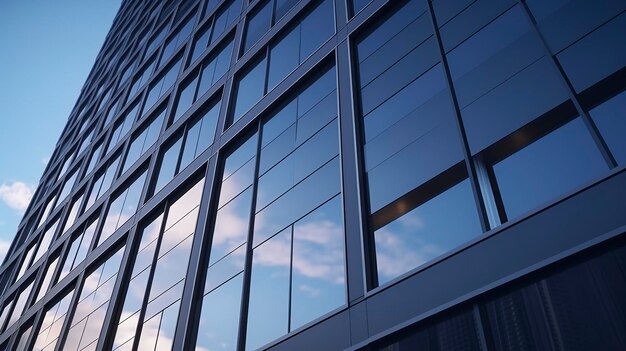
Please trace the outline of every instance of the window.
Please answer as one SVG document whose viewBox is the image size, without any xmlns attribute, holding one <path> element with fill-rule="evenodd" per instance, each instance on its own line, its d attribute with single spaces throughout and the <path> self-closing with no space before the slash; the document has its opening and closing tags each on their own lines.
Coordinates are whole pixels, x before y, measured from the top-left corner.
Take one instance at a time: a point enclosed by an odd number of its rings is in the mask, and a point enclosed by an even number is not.
<svg viewBox="0 0 626 351">
<path fill-rule="evenodd" d="M 570 81 L 577 92 L 581 92 L 607 76 L 623 68 L 626 63 L 626 49 L 621 43 L 621 39 L 626 28 L 626 18 L 624 3 L 618 0 L 603 1 L 602 6 L 583 1 L 569 0 L 554 2 L 549 2 L 538 0 L 528 0 L 527 4 L 552 53 L 556 55 Z"/>
<path fill-rule="evenodd" d="M 136 102 L 135 105 L 126 112 L 124 117 L 119 119 L 111 134 L 110 140 L 104 155 L 108 155 L 119 143 L 127 134 L 130 130 L 135 121 L 138 109 L 138 105 Z"/>
<path fill-rule="evenodd" d="M 73 289 L 64 295 L 59 301 L 48 309 L 43 318 L 35 341 L 34 348 L 36 350 L 54 350 L 62 329 L 69 307 L 73 293 Z"/>
<path fill-rule="evenodd" d="M 30 266 L 37 244 L 36 240 L 31 246 L 26 249 L 23 258 L 20 268 L 16 277 L 14 281 L 19 281 L 19 280 Z"/>
<path fill-rule="evenodd" d="M 58 282 L 66 276 L 78 265 L 85 259 L 90 249 L 93 238 L 99 221 L 95 218 L 94 220 L 88 221 L 80 232 L 71 242 L 65 258 L 63 266 L 59 274 Z"/>
<path fill-rule="evenodd" d="M 568 192 L 575 189 L 599 176 L 608 170 L 607 166 L 585 127 L 581 119 L 577 118 L 525 147 L 493 165 L 493 172 L 507 219 L 515 218 Z"/>
<path fill-rule="evenodd" d="M 247 18 L 247 25 L 244 43 L 243 52 L 245 52 L 253 45 L 277 22 L 298 3 L 298 0 L 268 0 L 257 8 L 254 14 Z M 328 18 L 319 18 L 316 20 L 328 20 Z M 332 15 L 329 19 L 332 20 Z"/>
<path fill-rule="evenodd" d="M 55 234 L 58 224 L 58 219 L 56 219 L 53 224 L 49 225 L 45 231 L 41 235 L 41 240 L 38 247 L 34 258 L 33 263 L 38 261 L 47 251 L 54 238 Z"/>
<path fill-rule="evenodd" d="M 145 123 L 141 130 L 132 140 L 127 152 L 122 169 L 121 174 L 124 174 L 158 139 L 166 114 L 165 108 L 149 121 Z"/>
<path fill-rule="evenodd" d="M 33 285 L 34 281 L 32 281 L 22 289 L 14 296 L 13 300 L 6 303 L 0 315 L 0 327 L 1 329 L 8 316 L 8 321 L 4 329 L 10 328 L 21 316 L 27 306 L 27 302 L 31 292 Z M 11 310 L 11 302 L 16 301 L 12 306 Z"/>
<path fill-rule="evenodd" d="M 213 232 L 202 304 L 201 320 L 202 330 L 199 334 L 196 347 L 210 349 L 223 345 L 230 349 L 237 344 L 241 293 L 248 302 L 246 349 L 255 349 L 318 318 L 345 304 L 345 256 L 339 161 L 339 142 L 335 69 L 323 70 L 315 80 L 270 114 L 261 125 L 261 139 L 256 133 L 232 152 L 225 160 L 217 213 Z M 252 255 L 252 267 L 249 293 L 242 291 L 244 262 L 247 255 Z M 254 230 L 251 234 L 249 226 L 251 215 L 254 223 Z"/>
<path fill-rule="evenodd" d="M 626 140 L 623 135 L 626 135 L 626 91 L 624 91 L 591 110 L 590 114 L 597 126 L 601 134 L 619 165 L 626 165 Z"/>
<path fill-rule="evenodd" d="M 157 193 L 177 174 L 187 166 L 198 156 L 212 144 L 215 134 L 220 105 L 220 101 L 216 100 L 205 107 L 200 109 L 197 117 L 193 119 L 184 126 L 184 132 L 181 132 L 163 153 L 159 160 L 160 165 L 153 194 Z"/>
<path fill-rule="evenodd" d="M 190 35 L 193 30 L 195 22 L 195 16 L 189 16 L 176 32 L 167 40 L 161 55 L 161 59 L 159 63 L 159 67 L 167 63 L 169 59 L 173 56 L 177 49 L 182 46 Z M 189 3 L 191 1 L 186 1 Z"/>
<path fill-rule="evenodd" d="M 27 351 L 27 345 L 28 339 L 30 336 L 32 328 L 32 325 L 30 325 L 19 334 L 19 338 L 16 341 L 15 351 Z"/>
<path fill-rule="evenodd" d="M 360 98 L 360 111 L 362 115 L 364 166 L 367 178 L 371 231 L 375 248 L 377 279 L 381 285 L 472 239 L 482 231 L 465 167 L 461 143 L 443 69 L 430 18 L 425 2 L 413 0 L 399 3 L 396 8 L 378 21 L 356 41 L 356 49 Z M 448 214 L 454 212 L 454 221 Z"/>
<path fill-rule="evenodd" d="M 34 303 L 38 302 L 46 293 L 54 280 L 54 274 L 59 261 L 59 256 L 57 255 L 53 260 L 49 260 L 42 280 L 40 284 L 38 292 Z"/>
<path fill-rule="evenodd" d="M 280 37 L 276 43 L 271 43 L 265 52 L 246 68 L 237 75 L 234 89 L 236 96 L 231 125 L 238 120 L 260 100 L 263 96 L 307 58 L 323 43 L 334 34 L 334 11 L 332 1 L 326 0 L 319 3 L 294 25 L 284 36 Z"/>
<path fill-rule="evenodd" d="M 188 265 L 187 259 L 190 255 L 204 182 L 203 178 L 196 183 L 179 198 L 170 204 L 167 216 L 161 214 L 143 227 L 140 244 L 136 255 L 132 272 L 114 340 L 113 350 L 121 347 L 130 348 L 134 344 L 139 350 L 171 348 Z M 139 333 L 135 333 L 139 325 Z"/>
<path fill-rule="evenodd" d="M 178 99 L 174 116 L 174 120 L 178 120 L 192 105 L 196 101 L 202 96 L 225 74 L 229 67 L 233 46 L 232 38 L 224 45 L 214 51 L 216 52 L 206 59 L 201 66 L 201 70 L 191 76 L 194 77 L 187 81 L 185 86 L 181 88 Z"/>
<path fill-rule="evenodd" d="M 136 213 L 140 205 L 140 200 L 147 172 L 143 171 L 140 175 L 136 176 L 129 185 L 115 196 L 113 197 L 104 220 L 104 223 L 96 245 L 98 245 L 105 241 L 109 237 L 131 217 Z"/>
<path fill-rule="evenodd" d="M 63 350 L 82 350 L 88 347 L 95 348 L 102 329 L 102 323 L 105 319 L 106 314 L 113 291 L 125 248 L 123 247 L 119 249 L 95 270 L 86 276 L 79 299 L 69 325 L 69 331 L 67 337 L 63 346 Z"/>
<path fill-rule="evenodd" d="M 179 57 L 168 67 L 166 69 L 156 81 L 152 83 L 144 104 L 142 115 L 144 115 L 150 111 L 150 110 L 161 97 L 166 94 L 175 83 L 180 70 L 181 62 L 181 58 Z"/>
<path fill-rule="evenodd" d="M 242 0 L 234 0 L 230 1 L 227 1 L 216 14 L 213 19 L 208 21 L 209 25 L 199 31 L 200 34 L 194 40 L 190 62 L 191 63 L 195 62 L 205 51 L 209 47 L 216 42 L 237 19 L 242 9 Z M 208 5 L 210 8 L 211 4 Z"/>
<path fill-rule="evenodd" d="M 68 213 L 65 223 L 61 232 L 61 235 L 65 233 L 68 229 L 72 227 L 76 220 L 79 216 L 79 212 L 82 202 L 83 198 L 83 194 L 79 194 L 81 195 L 77 195 L 71 205 L 70 210 Z"/>
<path fill-rule="evenodd" d="M 112 184 L 116 177 L 117 170 L 120 159 L 120 154 L 110 158 L 107 163 L 100 168 L 104 170 L 102 170 L 99 175 L 95 176 L 92 185 L 87 204 L 84 211 L 86 211 L 105 193 L 106 193 Z"/>
<path fill-rule="evenodd" d="M 153 56 L 148 62 L 141 70 L 139 74 L 135 78 L 129 91 L 127 101 L 134 97 L 141 88 L 147 83 L 156 67 L 156 60 Z"/>
<path fill-rule="evenodd" d="M 352 2 L 352 14 L 354 15 L 361 11 L 371 0 L 351 0 Z"/>
<path fill-rule="evenodd" d="M 433 3 L 439 24 L 442 40 L 448 60 L 452 79 L 465 128 L 471 153 L 476 154 L 511 133 L 548 111 L 558 106 L 567 100 L 568 96 L 541 43 L 540 39 L 531 29 L 530 24 L 521 6 L 510 0 L 493 3 L 485 0 L 475 2 L 460 11 L 455 7 L 446 9 L 445 1 Z"/>
</svg>

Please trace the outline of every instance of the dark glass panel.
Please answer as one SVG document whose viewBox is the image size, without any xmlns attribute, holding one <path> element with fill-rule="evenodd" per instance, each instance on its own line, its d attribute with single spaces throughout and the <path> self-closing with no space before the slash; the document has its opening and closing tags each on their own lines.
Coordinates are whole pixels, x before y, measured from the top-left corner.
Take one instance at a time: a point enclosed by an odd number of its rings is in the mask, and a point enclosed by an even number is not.
<svg viewBox="0 0 626 351">
<path fill-rule="evenodd" d="M 608 144 L 609 148 L 619 165 L 626 165 L 626 91 L 621 93 L 598 106 L 590 111 L 590 113 L 606 143 Z"/>
<path fill-rule="evenodd" d="M 494 165 L 493 169 L 508 218 L 515 218 L 564 194 L 575 189 L 607 172 L 607 166 L 582 121 L 577 118 Z"/>
<path fill-rule="evenodd" d="M 260 7 L 258 7 L 258 10 L 248 18 L 246 34 L 245 38 L 243 51 L 245 52 L 265 34 L 269 30 L 271 25 L 272 11 L 272 1 L 267 1 Z"/>
<path fill-rule="evenodd" d="M 193 80 L 189 81 L 182 89 L 179 95 L 179 98 L 177 104 L 176 110 L 174 116 L 174 121 L 178 120 L 189 108 L 193 104 L 195 97 L 196 90 L 198 79 L 197 75 Z"/>
<path fill-rule="evenodd" d="M 243 114 L 251 108 L 262 98 L 265 93 L 266 63 L 265 56 L 260 61 L 256 62 L 244 75 L 240 77 L 237 83 L 236 96 L 236 100 L 233 117 L 233 123 L 243 116 Z"/>
</svg>

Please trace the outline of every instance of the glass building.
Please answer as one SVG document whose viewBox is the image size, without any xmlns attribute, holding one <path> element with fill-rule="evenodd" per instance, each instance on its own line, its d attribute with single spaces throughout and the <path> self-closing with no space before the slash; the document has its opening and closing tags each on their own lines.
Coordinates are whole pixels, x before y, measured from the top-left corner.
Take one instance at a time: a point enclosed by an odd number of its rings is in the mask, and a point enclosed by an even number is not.
<svg viewBox="0 0 626 351">
<path fill-rule="evenodd" d="M 0 350 L 599 350 L 626 350 L 626 1 L 620 0 L 124 0 L 0 269 Z"/>
</svg>

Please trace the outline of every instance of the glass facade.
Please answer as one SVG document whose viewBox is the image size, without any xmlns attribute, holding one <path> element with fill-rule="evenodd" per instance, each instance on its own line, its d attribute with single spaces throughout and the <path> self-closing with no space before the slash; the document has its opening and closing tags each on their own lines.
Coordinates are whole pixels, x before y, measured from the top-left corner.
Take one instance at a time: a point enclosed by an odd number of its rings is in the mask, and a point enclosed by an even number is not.
<svg viewBox="0 0 626 351">
<path fill-rule="evenodd" d="M 409 0 L 389 1 L 351 0 L 124 0 L 0 269 L 0 350 L 443 350 L 626 349 L 626 277 L 626 50 L 622 42 L 626 29 L 626 5 L 623 1 L 541 0 Z"/>
</svg>

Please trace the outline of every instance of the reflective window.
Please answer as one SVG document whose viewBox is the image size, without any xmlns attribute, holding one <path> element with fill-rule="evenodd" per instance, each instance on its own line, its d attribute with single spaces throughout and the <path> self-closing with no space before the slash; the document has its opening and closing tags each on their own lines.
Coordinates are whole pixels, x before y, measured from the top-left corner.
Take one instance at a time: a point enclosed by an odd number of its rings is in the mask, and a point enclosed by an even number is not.
<svg viewBox="0 0 626 351">
<path fill-rule="evenodd" d="M 192 32 L 194 27 L 195 21 L 195 17 L 193 15 L 185 19 L 184 23 L 180 25 L 179 29 L 174 34 L 170 36 L 165 45 L 162 52 L 161 57 L 159 64 L 159 67 L 167 63 L 169 59 L 173 56 L 177 49 L 183 45 Z M 187 1 L 186 3 L 191 3 L 191 1 Z"/>
<path fill-rule="evenodd" d="M 540 39 L 532 29 L 522 7 L 511 0 L 493 2 L 485 0 L 479 0 L 468 6 L 449 6 L 443 1 L 434 3 L 440 27 L 441 35 L 448 61 L 471 152 L 476 153 L 480 151 L 566 101 L 568 97 L 562 83 L 545 52 Z"/>
<path fill-rule="evenodd" d="M 264 119 L 261 141 L 255 134 L 237 148 L 225 159 L 217 214 L 213 231 L 202 308 L 197 348 L 213 349 L 225 344 L 230 349 L 237 343 L 239 304 L 238 298 L 241 294 L 245 257 L 252 254 L 252 269 L 247 322 L 246 349 L 254 349 L 306 324 L 345 304 L 344 234 L 340 191 L 339 146 L 335 69 L 324 70 L 315 80 Z M 254 222 L 252 251 L 247 253 L 251 214 Z M 254 187 L 257 188 L 256 208 L 252 208 Z M 262 149 L 258 157 L 256 150 L 260 145 Z M 260 169 L 256 172 L 257 156 Z"/>
<path fill-rule="evenodd" d="M 227 71 L 230 61 L 233 46 L 232 39 L 227 44 L 216 49 L 215 52 L 204 61 L 201 66 L 201 70 L 195 74 L 193 79 L 187 82 L 180 90 L 179 96 L 176 104 L 176 108 L 174 116 L 174 120 L 179 119 L 192 105 L 196 101 L 208 91 Z"/>
<path fill-rule="evenodd" d="M 166 115 L 166 110 L 163 110 L 148 122 L 144 126 L 139 134 L 133 138 L 127 152 L 122 169 L 121 174 L 125 173 L 145 152 L 148 149 L 157 141 Z"/>
<path fill-rule="evenodd" d="M 32 281 L 18 292 L 19 293 L 14 296 L 12 301 L 6 303 L 0 315 L 0 329 L 3 325 L 5 320 L 9 319 L 8 320 L 4 329 L 8 329 L 21 317 L 23 312 L 26 310 L 25 308 L 33 286 L 34 281 Z M 11 310 L 11 302 L 16 301 L 12 306 Z"/>
<path fill-rule="evenodd" d="M 160 159 L 160 166 L 156 184 L 153 193 L 157 193 L 177 174 L 182 170 L 213 143 L 220 106 L 220 100 L 209 103 L 206 107 L 202 107 L 198 112 L 198 116 L 190 121 L 183 127 L 184 133 L 178 136 L 175 140 L 166 150 Z"/>
<path fill-rule="evenodd" d="M 352 4 L 352 13 L 353 15 L 356 14 L 362 10 L 371 0 L 351 0 Z"/>
<path fill-rule="evenodd" d="M 58 281 L 62 280 L 65 276 L 71 272 L 73 268 L 82 262 L 86 257 L 90 250 L 92 241 L 99 221 L 96 219 L 87 222 L 79 235 L 72 240 L 68 249 L 63 266 L 59 275 Z"/>
<path fill-rule="evenodd" d="M 41 235 L 41 239 L 35 255 L 33 262 L 37 262 L 47 251 L 55 236 L 55 234 L 58 224 L 58 218 L 54 223 L 49 226 Z"/>
<path fill-rule="evenodd" d="M 110 205 L 104 220 L 104 223 L 96 245 L 98 245 L 103 242 L 137 212 L 140 204 L 140 199 L 146 177 L 147 172 L 145 171 L 135 178 L 123 191 L 113 198 Z"/>
<path fill-rule="evenodd" d="M 135 261 L 123 308 L 114 340 L 113 349 L 129 348 L 135 343 L 139 350 L 156 349 L 171 349 L 188 265 L 187 261 L 190 255 L 204 182 L 203 178 L 169 206 L 168 216 L 161 215 L 143 227 L 138 252 L 134 257 Z M 151 276 L 153 280 L 148 286 L 148 281 Z M 141 310 L 145 314 L 140 318 Z M 139 325 L 139 334 L 135 333 Z"/>
<path fill-rule="evenodd" d="M 120 155 L 118 154 L 110 159 L 106 164 L 101 167 L 101 172 L 93 178 L 94 179 L 85 210 L 86 211 L 105 193 L 107 192 L 115 179 L 118 165 L 120 160 Z"/>
<path fill-rule="evenodd" d="M 626 165 L 626 132 L 626 92 L 622 92 L 612 98 L 591 110 L 590 114 L 597 126 L 601 134 L 608 146 L 613 156 L 620 165 Z"/>
<path fill-rule="evenodd" d="M 57 256 L 50 262 L 48 264 L 42 280 L 40 284 L 38 292 L 34 303 L 38 302 L 45 294 L 47 292 L 53 281 L 55 271 L 59 261 L 59 257 Z"/>
<path fill-rule="evenodd" d="M 378 279 L 379 284 L 384 284 L 400 275 L 420 266 L 437 257 L 472 239 L 482 231 L 474 205 L 471 186 L 466 179 L 374 231 Z M 454 220 L 451 220 L 450 214 L 454 214 Z"/>
<path fill-rule="evenodd" d="M 39 351 L 51 351 L 55 349 L 59 337 L 67 314 L 73 293 L 72 289 L 59 301 L 48 309 L 46 311 L 41 323 L 34 345 L 34 350 Z"/>
<path fill-rule="evenodd" d="M 276 42 L 270 43 L 270 56 L 264 55 L 259 57 L 236 77 L 235 89 L 235 104 L 231 124 L 238 120 L 260 100 L 263 96 L 307 58 L 323 43 L 331 37 L 335 30 L 333 1 L 326 0 L 321 2 L 301 18 L 297 22 L 289 31 L 278 38 Z"/>
<path fill-rule="evenodd" d="M 431 21 L 426 2 L 417 0 L 400 2 L 393 11 L 384 16 L 356 42 L 361 112 L 363 120 L 364 164 L 367 177 L 371 229 L 375 248 L 378 283 L 382 285 L 395 278 L 470 240 L 482 232 L 471 189 L 464 166 L 461 142 Z M 448 208 L 454 208 L 455 220 L 450 221 Z"/>
<path fill-rule="evenodd" d="M 200 34 L 195 38 L 192 50 L 191 58 L 190 62 L 193 62 L 201 56 L 207 48 L 217 41 L 224 33 L 226 29 L 230 27 L 238 17 L 241 11 L 242 5 L 242 0 L 232 0 L 226 2 L 214 17 L 214 21 L 209 21 L 209 25 L 200 31 Z M 209 11 L 210 4 L 209 4 L 206 11 Z"/>
<path fill-rule="evenodd" d="M 28 344 L 27 346 L 28 339 L 30 336 L 32 329 L 32 325 L 26 329 L 22 331 L 15 343 L 15 351 L 26 351 L 27 349 Z"/>
<path fill-rule="evenodd" d="M 179 57 L 165 69 L 158 79 L 156 79 L 154 83 L 152 83 L 148 92 L 144 105 L 142 115 L 145 115 L 165 93 L 169 91 L 176 81 L 178 75 L 180 70 L 182 59 Z"/>
<path fill-rule="evenodd" d="M 104 155 L 106 155 L 116 147 L 119 143 L 127 134 L 130 130 L 135 121 L 139 106 L 138 104 L 135 104 L 129 111 L 125 113 L 124 117 L 120 118 L 113 131 L 110 138 L 109 143 L 105 152 Z"/>
<path fill-rule="evenodd" d="M 266 32 L 298 3 L 298 0 L 268 0 L 257 8 L 255 12 L 247 18 L 247 25 L 244 43 L 243 52 L 245 52 L 261 38 Z M 333 16 L 332 11 L 330 14 L 330 19 L 332 22 Z M 327 18 L 322 19 L 327 21 Z"/>
<path fill-rule="evenodd" d="M 75 198 L 71 205 L 70 210 L 68 213 L 64 226 L 61 232 L 61 235 L 65 233 L 68 229 L 72 227 L 78 217 L 83 198 L 83 194 L 81 194 Z"/>
<path fill-rule="evenodd" d="M 19 281 L 19 280 L 30 266 L 37 244 L 37 242 L 36 242 L 26 249 L 23 258 L 20 268 L 17 275 L 15 279 L 15 281 Z"/>
<path fill-rule="evenodd" d="M 94 348 L 99 338 L 102 327 L 113 291 L 125 248 L 120 248 L 110 257 L 95 270 L 86 276 L 79 299 L 69 325 L 69 331 L 62 350 L 82 350 L 86 348 Z"/>
<path fill-rule="evenodd" d="M 538 26 L 552 52 L 556 55 L 569 79 L 576 91 L 580 92 L 609 75 L 623 68 L 626 64 L 626 49 L 622 44 L 623 34 L 626 29 L 626 6 L 622 0 L 604 0 L 601 5 L 592 2 L 577 0 L 544 1 L 538 0 L 528 0 L 527 4 L 532 14 L 535 18 Z"/>
<path fill-rule="evenodd" d="M 509 156 L 492 167 L 506 214 L 509 219 L 517 217 L 539 206 L 547 203 L 570 191 L 574 190 L 584 184 L 598 177 L 608 170 L 607 166 L 581 119 L 577 118 L 563 126 Z"/>
<path fill-rule="evenodd" d="M 329 0 L 325 0 L 320 3 L 298 22 L 297 25 L 270 47 L 270 54 L 268 80 L 268 92 L 307 58 L 328 39 L 334 34 L 335 30 L 333 12 L 334 14 L 333 2 Z"/>
<path fill-rule="evenodd" d="M 249 110 L 265 94 L 265 86 L 266 64 L 265 56 L 255 63 L 238 79 L 235 91 L 236 91 L 236 102 L 234 112 L 233 123 L 243 116 L 243 114 Z"/>
<path fill-rule="evenodd" d="M 257 7 L 256 11 L 248 16 L 247 22 L 246 35 L 245 35 L 243 51 L 247 51 L 259 39 L 270 29 L 272 22 L 272 9 L 274 1 L 270 0 Z"/>
<path fill-rule="evenodd" d="M 156 66 L 156 60 L 153 58 L 148 61 L 148 63 L 144 65 L 140 72 L 135 78 L 131 87 L 128 95 L 128 99 L 130 99 L 136 95 L 139 90 L 148 82 Z M 105 122 L 105 126 L 107 125 Z"/>
</svg>

